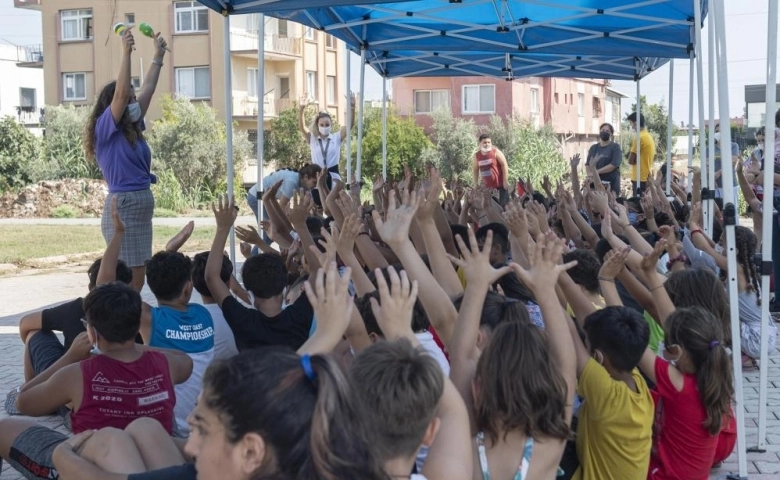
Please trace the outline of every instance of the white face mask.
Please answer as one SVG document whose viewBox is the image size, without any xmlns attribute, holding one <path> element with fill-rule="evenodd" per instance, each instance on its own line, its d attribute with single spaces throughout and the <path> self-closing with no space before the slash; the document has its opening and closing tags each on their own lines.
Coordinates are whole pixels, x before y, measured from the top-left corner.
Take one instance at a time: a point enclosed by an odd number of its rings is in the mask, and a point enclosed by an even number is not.
<svg viewBox="0 0 780 480">
<path fill-rule="evenodd" d="M 135 102 L 127 105 L 126 110 L 131 123 L 137 123 L 141 118 L 142 112 L 139 103 Z"/>
<path fill-rule="evenodd" d="M 319 131 L 321 135 L 326 136 L 330 135 L 331 127 L 327 126 L 329 127 L 319 127 Z"/>
<path fill-rule="evenodd" d="M 724 249 L 722 245 L 718 244 L 715 247 L 716 252 L 719 254 L 723 254 Z"/>
<path fill-rule="evenodd" d="M 664 355 L 665 351 L 665 345 L 663 340 L 659 341 L 658 346 L 657 355 L 667 360 L 671 365 L 676 367 L 676 360 L 671 360 L 667 359 Z"/>
<path fill-rule="evenodd" d="M 484 153 L 489 153 L 492 149 L 492 147 L 481 147 L 481 151 Z"/>
</svg>

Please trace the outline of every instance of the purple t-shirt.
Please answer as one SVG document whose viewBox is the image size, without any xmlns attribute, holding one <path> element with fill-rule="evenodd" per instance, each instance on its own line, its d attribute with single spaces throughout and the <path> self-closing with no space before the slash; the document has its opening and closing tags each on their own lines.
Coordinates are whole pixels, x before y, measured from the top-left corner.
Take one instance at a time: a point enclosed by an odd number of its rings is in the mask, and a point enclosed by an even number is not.
<svg viewBox="0 0 780 480">
<path fill-rule="evenodd" d="M 108 107 L 98 119 L 95 127 L 96 147 L 96 159 L 106 181 L 110 193 L 129 192 L 148 189 L 151 183 L 155 183 L 157 178 L 150 172 L 151 163 L 151 151 L 145 140 L 139 139 L 134 148 L 125 137 L 123 132 L 114 121 L 110 107 Z"/>
</svg>

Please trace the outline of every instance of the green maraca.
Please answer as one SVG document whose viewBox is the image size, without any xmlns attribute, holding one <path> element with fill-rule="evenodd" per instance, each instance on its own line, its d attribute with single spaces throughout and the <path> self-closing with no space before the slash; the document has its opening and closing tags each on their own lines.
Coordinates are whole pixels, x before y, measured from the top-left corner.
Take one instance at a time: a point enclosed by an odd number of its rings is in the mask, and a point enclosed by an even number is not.
<svg viewBox="0 0 780 480">
<path fill-rule="evenodd" d="M 141 22 L 138 27 L 139 31 L 145 36 L 150 38 L 155 39 L 155 32 L 152 26 L 145 22 Z M 171 50 L 165 45 L 164 49 L 170 52 Z"/>
</svg>

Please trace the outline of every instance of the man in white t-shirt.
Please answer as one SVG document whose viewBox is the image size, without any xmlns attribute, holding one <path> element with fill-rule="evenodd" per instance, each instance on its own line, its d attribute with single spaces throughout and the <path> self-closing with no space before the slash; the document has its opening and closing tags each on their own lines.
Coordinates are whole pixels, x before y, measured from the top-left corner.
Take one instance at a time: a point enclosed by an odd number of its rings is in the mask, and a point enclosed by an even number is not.
<svg viewBox="0 0 780 480">
<path fill-rule="evenodd" d="M 205 280 L 205 268 L 209 252 L 203 252 L 194 256 L 192 267 L 192 282 L 195 289 L 201 296 L 203 301 L 203 305 L 211 315 L 214 329 L 214 360 L 226 359 L 238 354 L 233 332 L 227 323 L 220 307 L 215 303 L 207 286 Z M 232 275 L 233 268 L 231 261 L 227 258 L 223 256 L 223 264 L 220 273 L 220 277 L 228 286 Z"/>
</svg>

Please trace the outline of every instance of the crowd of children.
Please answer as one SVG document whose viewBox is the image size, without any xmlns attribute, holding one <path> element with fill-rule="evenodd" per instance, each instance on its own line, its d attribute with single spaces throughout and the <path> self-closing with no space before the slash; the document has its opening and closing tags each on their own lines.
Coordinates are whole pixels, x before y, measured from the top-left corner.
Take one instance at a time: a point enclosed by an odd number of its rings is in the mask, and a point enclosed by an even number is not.
<svg viewBox="0 0 780 480">
<path fill-rule="evenodd" d="M 609 479 L 698 480 L 732 453 L 735 443 L 731 355 L 742 355 L 744 366 L 754 368 L 760 355 L 761 301 L 769 301 L 769 292 L 761 292 L 753 256 L 760 248 L 760 237 L 746 227 L 736 227 L 736 242 L 742 353 L 731 351 L 724 234 L 717 214 L 711 239 L 702 228 L 699 173 L 694 172 L 692 199 L 673 181 L 673 200 L 668 199 L 662 176 L 649 176 L 640 197 L 623 198 L 601 180 L 594 164 L 586 166 L 584 178 L 574 157 L 569 186 L 543 181 L 543 194 L 525 183 L 526 193 L 501 206 L 494 190 L 447 185 L 433 167 L 422 180 L 408 173 L 397 182 L 374 180 L 372 201 L 362 202 L 357 185 L 347 190 L 338 180 L 329 190 L 324 172 L 313 168 L 305 186 L 316 189 L 318 202 L 307 189 L 287 192 L 280 204 L 279 182 L 256 194 L 270 214 L 264 228 L 268 242 L 253 228 L 236 228 L 246 256 L 238 282 L 223 251 L 239 211 L 233 198 L 222 197 L 213 208 L 217 226 L 212 249 L 190 258 L 178 252 L 192 232 L 192 223 L 146 263 L 146 281 L 157 302 L 148 306 L 132 286 L 132 272 L 119 258 L 125 227 L 114 199 L 111 239 L 103 256 L 90 269 L 87 296 L 25 316 L 21 322 L 26 383 L 8 394 L 6 411 L 29 416 L 63 415 L 74 435 L 70 437 L 15 415 L 0 421 L 0 455 L 27 478 L 248 480 L 253 479 L 426 479 L 434 480 Z M 762 211 L 740 163 L 735 170 L 755 216 Z M 768 327 L 770 349 L 775 345 L 776 327 Z M 202 296 L 202 305 L 191 302 L 193 288 Z"/>
</svg>

